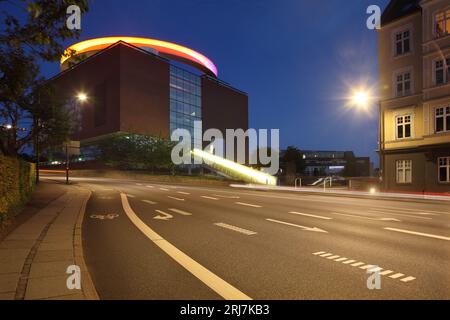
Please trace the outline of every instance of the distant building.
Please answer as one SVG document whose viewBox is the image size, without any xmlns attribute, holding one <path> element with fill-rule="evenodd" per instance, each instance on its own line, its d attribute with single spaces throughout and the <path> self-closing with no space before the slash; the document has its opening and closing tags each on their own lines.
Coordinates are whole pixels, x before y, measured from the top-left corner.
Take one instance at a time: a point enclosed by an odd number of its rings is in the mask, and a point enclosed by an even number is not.
<svg viewBox="0 0 450 320">
<path fill-rule="evenodd" d="M 367 177 L 372 175 L 372 165 L 369 157 L 356 157 L 353 151 L 321 151 L 301 150 L 299 156 L 300 156 L 304 166 L 303 173 L 297 173 L 297 175 L 315 176 L 324 176 L 339 175 L 351 177 Z M 296 169 L 292 169 L 292 164 L 288 164 L 281 161 L 281 167 L 284 168 L 287 174 L 291 174 Z M 281 151 L 281 159 L 283 159 L 284 151 Z"/>
<path fill-rule="evenodd" d="M 450 192 L 450 0 L 392 0 L 382 14 L 382 26 L 378 33 L 379 53 L 380 123 L 379 152 L 383 189 L 388 190 L 430 192 Z"/>
</svg>

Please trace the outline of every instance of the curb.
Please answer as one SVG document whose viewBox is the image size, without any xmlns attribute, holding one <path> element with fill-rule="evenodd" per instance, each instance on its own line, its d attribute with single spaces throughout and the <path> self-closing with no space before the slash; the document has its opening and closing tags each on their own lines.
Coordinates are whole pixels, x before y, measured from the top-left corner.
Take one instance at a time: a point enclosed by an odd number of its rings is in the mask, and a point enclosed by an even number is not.
<svg viewBox="0 0 450 320">
<path fill-rule="evenodd" d="M 83 294 L 86 300 L 99 300 L 99 297 L 94 285 L 88 269 L 84 259 L 82 243 L 82 226 L 84 218 L 87 203 L 91 196 L 92 192 L 88 189 L 77 187 L 80 189 L 88 191 L 88 195 L 83 201 L 74 229 L 74 238 L 73 242 L 74 252 L 74 256 L 75 264 L 79 266 L 81 271 L 81 285 Z"/>
</svg>

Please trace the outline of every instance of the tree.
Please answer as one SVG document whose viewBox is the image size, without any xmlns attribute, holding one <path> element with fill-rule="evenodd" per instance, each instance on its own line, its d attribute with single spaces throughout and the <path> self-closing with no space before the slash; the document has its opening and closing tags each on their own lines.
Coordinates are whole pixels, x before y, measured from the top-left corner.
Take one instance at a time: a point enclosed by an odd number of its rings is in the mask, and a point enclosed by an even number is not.
<svg viewBox="0 0 450 320">
<path fill-rule="evenodd" d="M 162 171 L 172 169 L 174 165 L 171 159 L 171 153 L 174 143 L 166 139 L 136 134 L 119 134 L 102 140 L 97 144 L 98 154 L 98 159 L 112 167 L 127 170 L 152 170 Z"/>
<path fill-rule="evenodd" d="M 39 74 L 39 62 L 44 61 L 55 61 L 59 60 L 63 51 L 63 40 L 79 36 L 79 31 L 69 30 L 66 26 L 66 9 L 73 1 L 59 0 L 36 0 L 32 1 L 18 0 L 0 0 L 0 4 L 8 10 L 0 10 L 0 19 L 2 27 L 0 31 L 0 153 L 11 156 L 17 156 L 24 146 L 34 141 L 41 143 L 42 147 L 61 143 L 68 138 L 71 131 L 71 109 L 55 94 L 54 90 Z M 81 12 L 87 12 L 87 1 L 78 1 Z"/>
</svg>

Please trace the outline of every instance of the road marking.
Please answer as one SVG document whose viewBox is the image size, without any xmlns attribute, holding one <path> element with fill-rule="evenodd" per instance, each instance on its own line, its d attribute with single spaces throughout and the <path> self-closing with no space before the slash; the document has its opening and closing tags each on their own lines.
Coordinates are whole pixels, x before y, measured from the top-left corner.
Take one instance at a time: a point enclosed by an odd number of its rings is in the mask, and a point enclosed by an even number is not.
<svg viewBox="0 0 450 320">
<path fill-rule="evenodd" d="M 251 298 L 201 265 L 174 246 L 154 231 L 141 220 L 137 216 L 129 204 L 127 197 L 123 194 L 121 194 L 122 204 L 124 211 L 135 226 L 161 249 L 184 268 L 210 288 L 225 299 L 230 300 L 251 300 Z"/>
<path fill-rule="evenodd" d="M 236 202 L 234 203 L 240 205 L 245 206 L 259 208 L 260 208 L 263 206 L 251 204 L 240 202 Z"/>
<path fill-rule="evenodd" d="M 149 200 L 143 200 L 141 201 L 152 205 L 156 204 L 157 203 Z"/>
<path fill-rule="evenodd" d="M 386 211 L 398 212 L 402 213 L 406 213 L 422 215 L 439 215 L 439 213 L 427 210 L 414 209 L 400 208 L 396 209 L 384 207 L 379 207 L 377 208 L 372 208 L 371 210 L 381 211 L 385 210 Z"/>
<path fill-rule="evenodd" d="M 359 262 L 351 264 L 351 266 L 356 267 L 360 266 L 364 264 L 363 262 Z"/>
<path fill-rule="evenodd" d="M 367 270 L 370 272 L 379 272 L 380 275 L 386 276 L 390 274 L 389 278 L 398 279 L 403 282 L 409 282 L 415 280 L 416 278 L 412 276 L 405 277 L 405 274 L 401 273 L 397 273 L 393 274 L 395 272 L 391 270 L 387 270 L 381 271 L 384 269 L 376 265 L 366 264 L 363 262 L 357 262 L 357 260 L 346 260 L 349 258 L 337 258 L 341 256 L 326 252 L 324 251 L 320 251 L 311 254 L 337 262 L 342 262 L 343 264 L 350 265 L 354 267 L 358 267 L 363 270 Z"/>
<path fill-rule="evenodd" d="M 218 200 L 220 199 L 208 196 L 200 196 L 203 198 L 213 200 Z"/>
<path fill-rule="evenodd" d="M 159 188 L 160 190 L 165 191 L 169 191 L 169 189 L 165 188 Z"/>
<path fill-rule="evenodd" d="M 154 219 L 163 220 L 167 221 L 168 220 L 172 219 L 173 217 L 172 215 L 160 210 L 155 210 L 156 212 L 160 214 L 160 215 L 155 216 Z"/>
<path fill-rule="evenodd" d="M 227 196 L 214 194 L 213 196 L 219 197 L 221 198 L 234 199 L 238 199 L 241 197 L 237 196 Z"/>
<path fill-rule="evenodd" d="M 389 215 L 397 215 L 409 217 L 419 219 L 428 220 L 432 220 L 432 218 L 431 217 L 415 216 L 407 214 L 398 213 L 388 212 L 382 211 L 384 212 L 378 211 L 370 210 L 367 212 L 377 214 L 381 213 Z"/>
<path fill-rule="evenodd" d="M 316 227 L 307 227 L 299 225 L 286 222 L 273 219 L 265 219 L 268 221 L 280 224 L 282 224 L 295 227 L 300 228 L 306 231 L 310 231 L 324 233 L 328 233 L 327 231 L 320 229 Z"/>
<path fill-rule="evenodd" d="M 311 217 L 322 219 L 328 220 L 332 220 L 333 218 L 321 216 L 310 214 L 302 213 L 298 212 L 292 211 L 288 213 L 293 214 L 299 215 Z"/>
<path fill-rule="evenodd" d="M 329 212 L 332 214 L 338 215 L 351 217 L 363 219 L 378 221 L 392 221 L 401 222 L 400 220 L 393 218 L 375 218 L 363 216 L 350 214 L 341 213 L 333 212 Z"/>
<path fill-rule="evenodd" d="M 182 210 L 181 210 L 174 208 L 169 208 L 170 211 L 186 216 L 190 216 L 193 214 Z"/>
<path fill-rule="evenodd" d="M 346 260 L 349 258 L 344 257 L 342 258 L 337 259 L 334 261 L 338 262 L 341 262 Z"/>
<path fill-rule="evenodd" d="M 177 193 L 185 195 L 190 195 L 190 193 L 181 191 L 177 191 Z"/>
<path fill-rule="evenodd" d="M 140 183 L 136 183 L 137 186 L 142 186 L 144 184 Z"/>
<path fill-rule="evenodd" d="M 150 188 L 154 188 L 154 186 L 150 185 L 146 185 L 146 187 Z"/>
<path fill-rule="evenodd" d="M 395 271 L 390 270 L 386 270 L 382 272 L 380 272 L 380 275 L 387 275 L 392 273 Z"/>
<path fill-rule="evenodd" d="M 384 228 L 386 230 L 404 233 L 426 237 L 438 239 L 443 240 L 450 241 L 450 237 L 425 233 L 407 230 L 394 228 L 389 228 L 388 227 Z"/>
<path fill-rule="evenodd" d="M 397 273 L 388 277 L 391 277 L 389 278 L 395 279 L 399 278 L 405 275 L 402 273 Z"/>
<path fill-rule="evenodd" d="M 400 280 L 400 281 L 404 282 L 408 282 L 416 279 L 415 277 L 409 276 L 407 277 Z"/>
<path fill-rule="evenodd" d="M 238 227 L 234 226 L 224 223 L 214 223 L 214 225 L 231 230 L 241 233 L 245 234 L 246 235 L 254 235 L 258 233 L 253 231 L 252 231 Z"/>
<path fill-rule="evenodd" d="M 135 198 L 135 196 L 130 194 L 126 194 L 126 196 L 131 198 Z"/>
<path fill-rule="evenodd" d="M 178 201 L 185 201 L 185 199 L 175 197 L 171 196 L 168 196 L 168 198 Z"/>
</svg>

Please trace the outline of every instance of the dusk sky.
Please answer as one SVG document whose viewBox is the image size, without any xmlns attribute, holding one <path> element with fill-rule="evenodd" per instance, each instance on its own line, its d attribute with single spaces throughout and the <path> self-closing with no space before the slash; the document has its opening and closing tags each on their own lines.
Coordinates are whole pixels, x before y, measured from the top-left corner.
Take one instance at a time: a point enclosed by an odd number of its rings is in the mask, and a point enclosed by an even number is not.
<svg viewBox="0 0 450 320">
<path fill-rule="evenodd" d="M 294 145 L 301 149 L 326 150 L 353 150 L 359 156 L 369 156 L 377 165 L 377 103 L 373 104 L 370 113 L 345 108 L 345 99 L 350 87 L 364 83 L 370 86 L 377 86 L 377 56 L 376 31 L 366 29 L 366 7 L 377 3 L 383 10 L 389 0 L 292 0 L 288 1 L 246 0 L 128 0 L 97 0 L 90 3 L 90 12 L 82 17 L 82 33 L 80 40 L 96 37 L 120 35 L 149 37 L 179 43 L 202 53 L 215 63 L 219 71 L 219 78 L 248 93 L 249 99 L 250 128 L 280 128 L 280 146 Z M 46 78 L 55 75 L 60 67 L 55 63 L 44 65 L 43 71 Z"/>
</svg>

